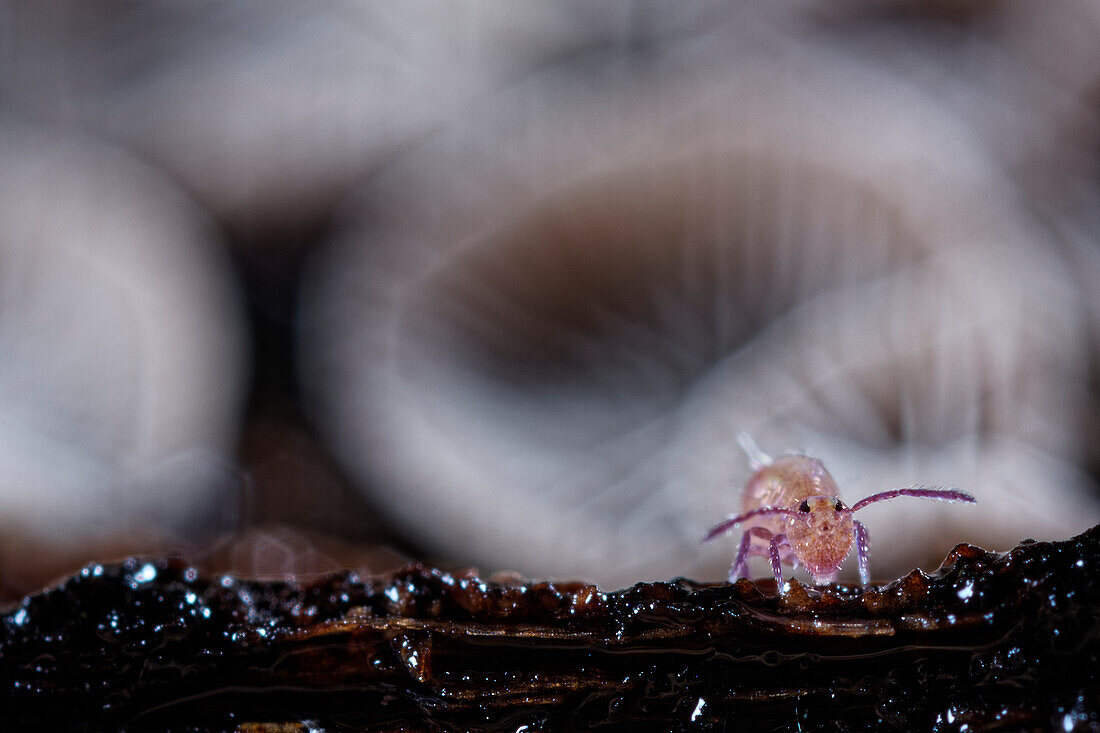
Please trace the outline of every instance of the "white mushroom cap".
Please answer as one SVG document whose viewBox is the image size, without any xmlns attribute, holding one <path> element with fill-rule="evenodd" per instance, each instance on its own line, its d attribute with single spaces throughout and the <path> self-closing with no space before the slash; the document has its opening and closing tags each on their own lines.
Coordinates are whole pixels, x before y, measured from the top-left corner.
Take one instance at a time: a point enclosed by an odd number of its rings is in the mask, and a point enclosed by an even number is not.
<svg viewBox="0 0 1100 733">
<path fill-rule="evenodd" d="M 773 455 L 789 445 L 805 447 L 830 466 L 850 502 L 881 489 L 944 481 L 976 494 L 979 509 L 903 499 L 866 511 L 872 538 L 889 536 L 872 554 L 873 574 L 901 572 L 965 539 L 1000 547 L 1026 536 L 1064 536 L 1100 518 L 1076 465 L 1084 403 L 1083 311 L 1066 272 L 1041 232 L 1018 211 L 1014 191 L 962 124 L 909 86 L 823 53 L 758 37 L 696 77 L 690 47 L 656 60 L 641 80 L 613 65 L 579 85 L 549 77 L 516 90 L 378 177 L 357 201 L 306 291 L 301 364 L 320 425 L 354 478 L 409 534 L 443 556 L 540 575 L 582 575 L 612 585 L 679 574 L 722 577 L 735 547 L 698 546 L 705 529 L 739 506 L 738 491 L 749 471 L 734 436 L 745 428 Z M 1033 497 L 1050 497 L 1039 511 L 1013 510 Z M 597 103 L 588 90 L 612 88 L 616 94 Z"/>
<path fill-rule="evenodd" d="M 196 207 L 167 180 L 127 154 L 105 144 L 66 133 L 33 129 L 6 119 L 0 121 L 0 405 L 0 522 L 63 541 L 133 526 L 180 526 L 225 478 L 222 466 L 233 448 L 242 397 L 242 312 L 222 254 L 213 247 L 215 234 Z"/>
</svg>

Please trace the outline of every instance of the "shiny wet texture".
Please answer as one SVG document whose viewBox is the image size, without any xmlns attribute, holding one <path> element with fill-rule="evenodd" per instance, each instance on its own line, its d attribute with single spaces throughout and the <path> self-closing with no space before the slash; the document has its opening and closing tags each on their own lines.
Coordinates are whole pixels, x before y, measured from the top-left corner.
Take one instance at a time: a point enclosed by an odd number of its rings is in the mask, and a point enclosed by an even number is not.
<svg viewBox="0 0 1100 733">
<path fill-rule="evenodd" d="M 446 730 L 637 730 L 791 729 L 870 730 L 1091 730 L 1100 725 L 1100 584 L 1094 571 L 1100 556 L 1100 526 L 1067 542 L 1024 543 L 1003 556 L 960 544 L 932 576 L 915 571 L 888 585 L 861 590 L 838 585 L 816 592 L 794 582 L 782 598 L 766 582 L 707 585 L 681 579 L 606 593 L 584 583 L 499 583 L 414 565 L 382 581 L 340 573 L 304 583 L 261 582 L 202 575 L 181 559 L 133 560 L 114 566 L 94 566 L 4 613 L 0 635 L 0 708 L 6 710 L 5 729 L 232 730 L 250 721 L 291 722 L 290 730 Z"/>
</svg>

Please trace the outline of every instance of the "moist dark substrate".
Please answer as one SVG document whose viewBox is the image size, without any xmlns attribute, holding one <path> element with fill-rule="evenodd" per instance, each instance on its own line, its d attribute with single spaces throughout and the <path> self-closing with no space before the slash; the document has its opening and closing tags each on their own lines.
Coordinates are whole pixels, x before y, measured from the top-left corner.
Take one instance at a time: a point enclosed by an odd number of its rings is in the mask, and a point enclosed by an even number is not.
<svg viewBox="0 0 1100 733">
<path fill-rule="evenodd" d="M 90 565 L 57 586 L 26 598 L 0 618 L 0 701 L 4 730 L 280 730 L 478 730 L 501 731 L 730 730 L 935 731 L 1100 730 L 1100 525 L 1066 542 L 1024 542 L 1008 553 L 993 554 L 963 543 L 954 549 L 936 573 L 914 572 L 885 586 L 809 588 L 793 580 L 784 595 L 776 595 L 774 583 L 703 584 L 681 579 L 606 592 L 582 583 L 487 581 L 469 572 L 448 572 L 416 564 L 383 579 L 341 573 L 296 582 L 263 582 L 203 573 L 181 558 L 137 558 L 111 565 Z"/>
</svg>

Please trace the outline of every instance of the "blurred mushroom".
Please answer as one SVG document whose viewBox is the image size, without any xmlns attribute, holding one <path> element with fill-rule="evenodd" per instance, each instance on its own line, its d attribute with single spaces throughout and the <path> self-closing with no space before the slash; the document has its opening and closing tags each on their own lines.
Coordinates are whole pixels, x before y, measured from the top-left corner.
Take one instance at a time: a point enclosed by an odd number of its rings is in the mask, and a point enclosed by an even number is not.
<svg viewBox="0 0 1100 733">
<path fill-rule="evenodd" d="M 8 118 L 0 119 L 0 392 L 4 408 L 0 426 L 0 516 L 5 526 L 50 538 L 57 546 L 135 527 L 181 529 L 226 486 L 225 462 L 233 446 L 242 395 L 242 329 L 240 305 L 207 221 L 174 185 L 130 156 L 106 144 L 59 130 L 34 129 Z"/>
<path fill-rule="evenodd" d="M 50 2 L 40 5 L 0 0 L 0 17 L 10 29 L 0 73 L 0 88 L 9 104 L 37 117 L 80 125 L 124 143 L 170 171 L 241 240 L 260 247 L 299 246 L 323 228 L 331 208 L 361 176 L 442 125 L 469 104 L 541 64 L 594 45 L 624 44 L 705 20 L 705 11 L 721 5 L 711 0 L 669 13 L 650 3 L 620 0 L 596 5 L 578 0 L 550 4 L 526 0 L 480 0 L 459 4 L 430 0 L 378 4 L 344 0 L 323 0 L 306 5 L 286 0 L 226 3 L 210 0 L 182 3 L 154 0 L 136 5 L 96 5 Z"/>
<path fill-rule="evenodd" d="M 892 79 L 812 49 L 759 40 L 709 75 L 685 76 L 712 47 L 678 48 L 637 78 L 614 69 L 604 102 L 593 101 L 604 77 L 544 77 L 503 97 L 373 181 L 356 202 L 307 289 L 300 360 L 320 425 L 359 484 L 412 536 L 441 554 L 541 575 L 583 575 L 611 585 L 678 574 L 720 576 L 733 548 L 699 548 L 705 527 L 737 505 L 737 492 L 749 469 L 732 436 L 748 428 L 766 448 L 800 447 L 827 461 L 849 498 L 894 486 L 944 482 L 976 494 L 986 514 L 929 503 L 868 509 L 872 538 L 891 538 L 875 551 L 876 574 L 900 573 L 963 539 L 1005 548 L 1024 536 L 1068 536 L 1100 518 L 1086 480 L 1076 469 L 1085 390 L 1084 315 L 1070 280 L 1040 231 L 1016 211 L 1014 194 L 975 140 L 935 103 Z"/>
</svg>

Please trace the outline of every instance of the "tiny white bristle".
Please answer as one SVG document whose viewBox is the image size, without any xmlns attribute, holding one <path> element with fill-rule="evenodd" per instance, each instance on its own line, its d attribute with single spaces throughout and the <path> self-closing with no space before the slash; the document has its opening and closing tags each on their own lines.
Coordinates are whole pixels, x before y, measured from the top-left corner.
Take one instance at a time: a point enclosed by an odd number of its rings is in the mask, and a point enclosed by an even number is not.
<svg viewBox="0 0 1100 733">
<path fill-rule="evenodd" d="M 771 457 L 760 449 L 747 431 L 742 430 L 738 432 L 737 437 L 738 442 L 748 457 L 750 466 L 754 471 L 764 467 L 772 463 Z"/>
</svg>

